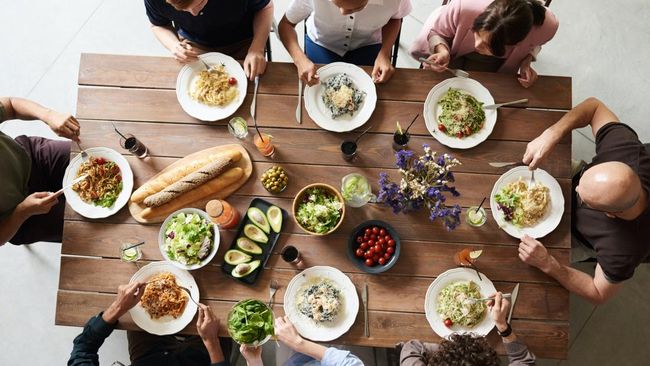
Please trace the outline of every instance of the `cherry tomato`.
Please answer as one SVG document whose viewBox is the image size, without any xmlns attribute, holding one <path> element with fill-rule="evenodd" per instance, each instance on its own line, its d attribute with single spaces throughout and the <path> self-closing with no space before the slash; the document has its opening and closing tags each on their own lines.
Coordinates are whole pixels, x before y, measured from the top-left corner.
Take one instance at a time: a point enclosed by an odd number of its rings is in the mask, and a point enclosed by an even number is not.
<svg viewBox="0 0 650 366">
<path fill-rule="evenodd" d="M 384 246 L 383 245 L 387 242 L 383 239 L 385 238 L 380 237 L 377 241 L 377 244 Z"/>
<path fill-rule="evenodd" d="M 366 228 L 364 231 L 365 235 L 370 235 L 372 230 L 370 229 L 372 228 Z"/>
<path fill-rule="evenodd" d="M 358 236 L 356 239 L 356 242 L 360 244 L 363 242 L 363 238 L 362 236 Z"/>
<path fill-rule="evenodd" d="M 98 165 L 102 165 L 106 163 L 106 160 L 103 158 L 100 157 L 95 160 L 95 161 Z"/>
<path fill-rule="evenodd" d="M 392 237 L 390 235 L 386 235 L 385 237 L 384 235 L 384 239 L 387 243 L 389 240 L 392 240 Z"/>
<path fill-rule="evenodd" d="M 368 259 L 371 258 L 372 258 L 373 254 L 368 251 L 367 250 L 364 254 L 364 258 Z"/>
<path fill-rule="evenodd" d="M 447 131 L 446 130 L 446 128 L 444 124 L 438 124 L 438 129 L 443 132 Z"/>
<path fill-rule="evenodd" d="M 387 253 L 384 254 L 384 258 L 388 261 L 392 256 L 392 254 L 387 252 Z"/>
<path fill-rule="evenodd" d="M 372 233 L 376 235 L 379 233 L 379 228 L 377 227 L 373 227 L 372 229 Z"/>
<path fill-rule="evenodd" d="M 375 254 L 372 258 L 374 262 L 377 262 L 379 260 L 380 256 L 377 254 Z"/>
<path fill-rule="evenodd" d="M 229 85 L 233 85 L 237 84 L 237 79 L 234 77 L 230 77 L 228 81 Z"/>
<path fill-rule="evenodd" d="M 364 235 L 363 238 L 364 241 L 366 241 L 370 240 L 370 236 L 366 235 Z"/>
<path fill-rule="evenodd" d="M 368 249 L 368 244 L 365 242 L 364 242 L 360 245 L 360 249 L 362 249 L 364 251 Z"/>
<path fill-rule="evenodd" d="M 453 322 L 449 319 L 448 318 L 444 320 L 444 324 L 445 326 L 450 328 L 453 324 Z"/>
<path fill-rule="evenodd" d="M 374 246 L 374 249 L 375 253 L 379 254 L 383 254 L 383 250 L 384 251 L 382 247 L 378 244 Z"/>
<path fill-rule="evenodd" d="M 392 240 L 388 240 L 387 243 L 389 247 L 394 247 L 396 243 L 395 242 L 395 241 L 391 239 Z"/>
<path fill-rule="evenodd" d="M 373 234 L 371 234 L 370 237 L 371 240 L 377 240 L 377 235 Z"/>
<path fill-rule="evenodd" d="M 378 260 L 378 262 L 380 265 L 384 265 L 386 263 L 386 259 L 384 257 L 380 257 Z"/>
<path fill-rule="evenodd" d="M 379 232 L 379 233 L 381 236 L 385 236 L 386 234 L 386 230 L 383 228 L 381 228 Z"/>
<path fill-rule="evenodd" d="M 461 132 L 459 132 L 455 135 L 459 138 L 462 138 L 463 137 L 463 133 Z"/>
<path fill-rule="evenodd" d="M 386 249 L 386 253 L 390 254 L 392 255 L 395 251 L 394 247 L 390 247 L 390 246 Z"/>
<path fill-rule="evenodd" d="M 364 250 L 363 250 L 360 248 L 358 248 L 355 253 L 356 256 L 359 257 L 363 257 L 364 255 Z"/>
<path fill-rule="evenodd" d="M 373 259 L 368 258 L 368 259 L 365 260 L 365 264 L 370 267 L 371 267 L 375 264 L 374 263 Z"/>
<path fill-rule="evenodd" d="M 374 248 L 374 246 L 372 246 L 368 248 L 367 252 L 368 252 L 372 255 L 376 254 L 375 253 Z"/>
<path fill-rule="evenodd" d="M 371 239 L 367 241 L 367 242 L 369 246 L 373 246 L 375 245 L 375 241 Z"/>
</svg>

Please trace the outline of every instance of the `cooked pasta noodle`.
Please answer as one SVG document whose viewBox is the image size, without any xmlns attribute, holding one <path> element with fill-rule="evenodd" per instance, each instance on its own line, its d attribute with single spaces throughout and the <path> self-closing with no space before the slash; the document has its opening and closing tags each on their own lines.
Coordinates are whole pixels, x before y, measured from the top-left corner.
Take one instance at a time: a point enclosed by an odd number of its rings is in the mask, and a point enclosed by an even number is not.
<svg viewBox="0 0 650 366">
<path fill-rule="evenodd" d="M 175 276 L 171 273 L 167 272 L 163 272 L 155 275 L 150 278 L 140 301 L 143 308 L 148 312 L 152 319 L 156 319 L 168 315 L 177 318 L 181 315 L 185 307 L 187 301 L 187 297 L 181 288 L 177 285 Z"/>
<path fill-rule="evenodd" d="M 82 163 L 77 172 L 75 179 L 83 175 L 87 175 L 86 179 L 72 186 L 73 191 L 77 192 L 83 201 L 92 204 L 103 207 L 111 207 L 117 199 L 122 189 L 122 178 L 120 169 L 116 163 L 100 157 L 90 157 L 86 162 Z"/>
<path fill-rule="evenodd" d="M 506 221 L 512 221 L 515 225 L 522 226 L 533 226 L 545 215 L 550 199 L 548 187 L 539 183 L 529 186 L 521 177 L 516 181 L 510 183 L 503 187 L 495 197 L 500 209 L 503 211 Z"/>
<path fill-rule="evenodd" d="M 224 65 L 218 65 L 212 67 L 209 71 L 205 70 L 201 71 L 195 83 L 194 87 L 190 92 L 190 96 L 194 99 L 210 106 L 225 106 L 236 98 L 238 94 L 238 87 L 229 82 L 230 76 L 226 71 Z"/>
</svg>

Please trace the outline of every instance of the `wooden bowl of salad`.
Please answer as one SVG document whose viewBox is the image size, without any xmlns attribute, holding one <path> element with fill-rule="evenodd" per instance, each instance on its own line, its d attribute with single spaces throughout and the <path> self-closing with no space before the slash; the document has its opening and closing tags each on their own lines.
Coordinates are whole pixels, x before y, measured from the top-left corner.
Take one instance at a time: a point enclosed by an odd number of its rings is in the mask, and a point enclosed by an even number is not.
<svg viewBox="0 0 650 366">
<path fill-rule="evenodd" d="M 297 225 L 304 231 L 309 234 L 319 236 L 327 235 L 335 231 L 342 224 L 345 214 L 345 206 L 343 197 L 337 189 L 327 184 L 321 183 L 315 183 L 306 186 L 294 197 L 292 210 L 294 219 Z"/>
</svg>

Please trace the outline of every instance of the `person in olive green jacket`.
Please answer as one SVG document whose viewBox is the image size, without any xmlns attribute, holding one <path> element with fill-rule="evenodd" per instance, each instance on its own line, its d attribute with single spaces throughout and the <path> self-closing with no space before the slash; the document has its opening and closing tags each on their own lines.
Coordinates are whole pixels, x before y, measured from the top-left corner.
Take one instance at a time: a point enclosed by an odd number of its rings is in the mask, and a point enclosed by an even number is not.
<svg viewBox="0 0 650 366">
<path fill-rule="evenodd" d="M 63 227 L 64 199 L 52 193 L 61 189 L 63 176 L 70 159 L 70 141 L 53 140 L 40 137 L 19 136 L 14 139 L 0 131 L 0 197 L 0 246 L 8 242 L 18 245 L 32 243 L 38 241 L 61 241 Z M 32 120 L 41 119 L 59 136 L 79 141 L 80 125 L 73 116 L 46 108 L 34 102 L 22 98 L 0 97 L 0 123 L 10 119 Z"/>
</svg>

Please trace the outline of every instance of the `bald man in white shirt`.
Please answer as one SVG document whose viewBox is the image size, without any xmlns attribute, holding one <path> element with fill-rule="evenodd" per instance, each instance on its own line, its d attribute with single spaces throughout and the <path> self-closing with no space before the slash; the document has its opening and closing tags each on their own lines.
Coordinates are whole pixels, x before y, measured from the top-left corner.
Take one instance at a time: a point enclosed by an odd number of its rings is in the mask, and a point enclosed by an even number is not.
<svg viewBox="0 0 650 366">
<path fill-rule="evenodd" d="M 294 61 L 300 78 L 310 86 L 319 82 L 314 63 L 323 64 L 340 61 L 361 65 L 373 66 L 372 77 L 377 84 L 388 81 L 395 70 L 391 63 L 391 49 L 399 32 L 402 18 L 409 14 L 412 8 L 409 0 L 293 0 L 279 24 L 279 34 L 281 39 Z M 306 19 L 305 52 L 300 48 L 295 30 L 295 25 Z"/>
</svg>

